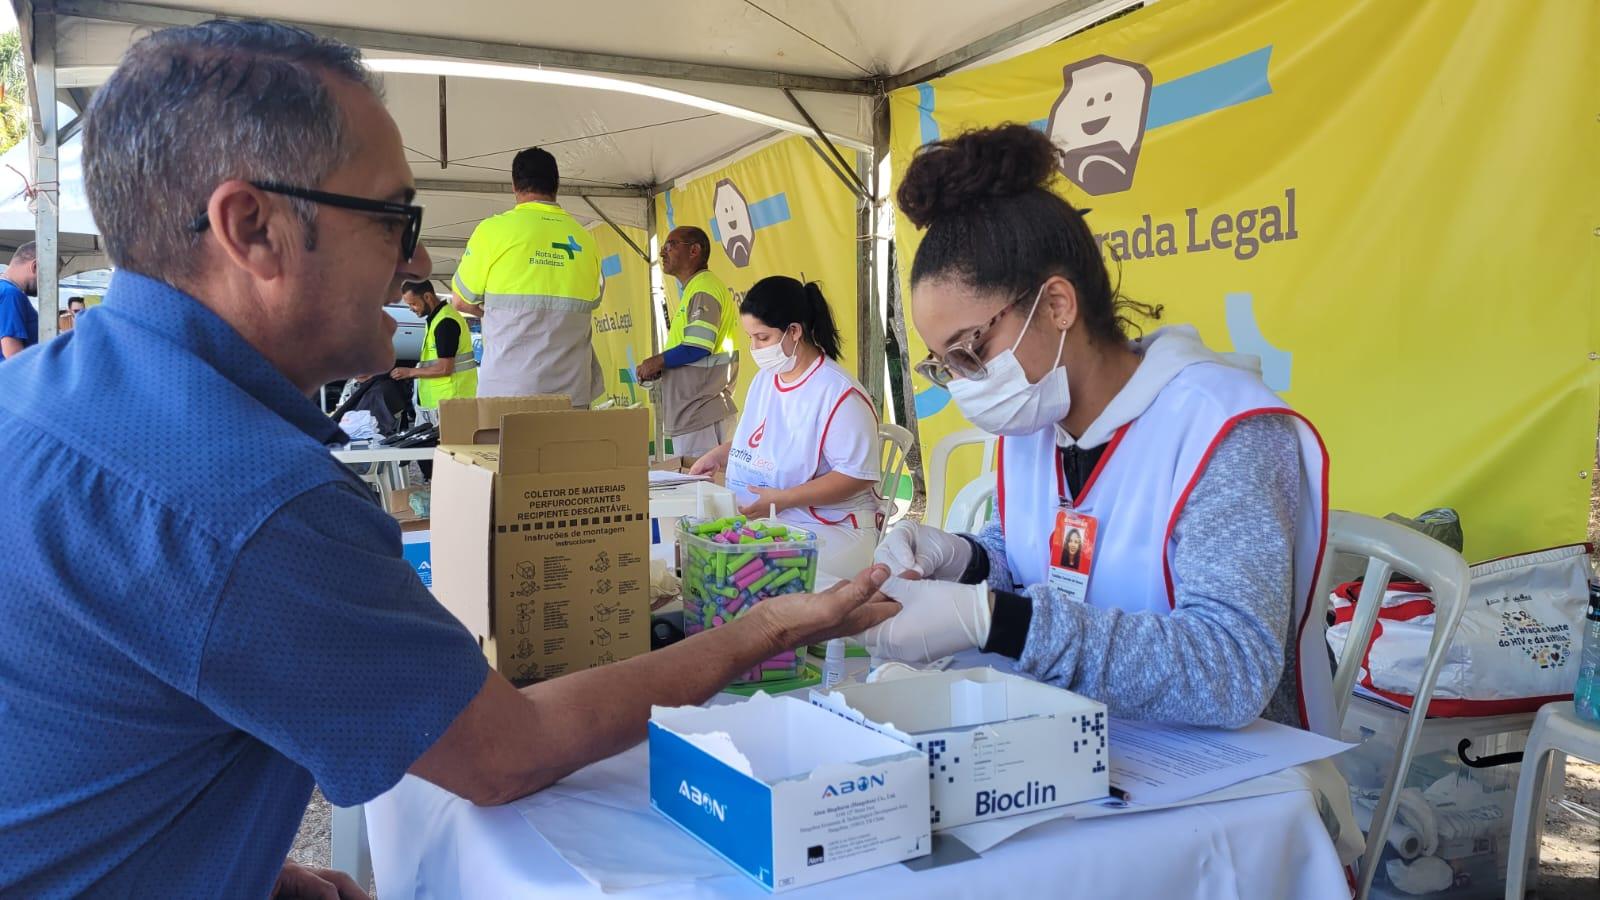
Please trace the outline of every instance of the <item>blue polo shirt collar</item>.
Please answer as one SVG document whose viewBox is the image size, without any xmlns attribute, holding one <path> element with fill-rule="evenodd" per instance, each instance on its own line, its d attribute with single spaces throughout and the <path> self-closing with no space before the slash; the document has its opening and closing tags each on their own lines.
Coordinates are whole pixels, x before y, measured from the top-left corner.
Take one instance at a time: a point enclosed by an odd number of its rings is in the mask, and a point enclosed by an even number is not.
<svg viewBox="0 0 1600 900">
<path fill-rule="evenodd" d="M 101 306 L 104 310 L 117 312 L 131 324 L 176 341 L 202 361 L 279 416 L 322 444 L 340 444 L 349 442 L 343 431 L 229 324 L 195 298 L 166 283 L 128 270 L 115 271 Z"/>
</svg>

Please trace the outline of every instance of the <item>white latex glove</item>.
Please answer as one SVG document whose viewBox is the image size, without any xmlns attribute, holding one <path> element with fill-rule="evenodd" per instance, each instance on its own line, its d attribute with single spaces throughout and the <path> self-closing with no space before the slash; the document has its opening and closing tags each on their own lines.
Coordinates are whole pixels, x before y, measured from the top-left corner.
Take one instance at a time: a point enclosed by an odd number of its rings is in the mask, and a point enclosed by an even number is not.
<svg viewBox="0 0 1600 900">
<path fill-rule="evenodd" d="M 960 577 L 970 562 L 973 549 L 966 539 L 934 527 L 918 523 L 907 519 L 897 523 L 883 536 L 874 553 L 874 562 L 886 565 L 894 577 L 909 571 L 928 579 L 952 581 Z"/>
<path fill-rule="evenodd" d="M 987 585 L 962 585 L 946 581 L 916 580 L 891 577 L 880 588 L 881 592 L 902 605 L 900 613 L 863 633 L 862 642 L 874 658 L 926 663 L 969 649 L 978 648 L 987 642 L 992 619 Z"/>
</svg>

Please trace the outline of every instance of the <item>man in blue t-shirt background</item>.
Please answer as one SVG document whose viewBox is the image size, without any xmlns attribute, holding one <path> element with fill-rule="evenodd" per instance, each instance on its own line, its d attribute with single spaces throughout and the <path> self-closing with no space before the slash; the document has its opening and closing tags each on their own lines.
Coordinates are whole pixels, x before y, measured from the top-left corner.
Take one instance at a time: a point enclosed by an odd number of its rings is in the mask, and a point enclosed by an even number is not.
<svg viewBox="0 0 1600 900">
<path fill-rule="evenodd" d="M 27 347 L 38 343 L 38 315 L 29 299 L 37 290 L 37 256 L 35 242 L 26 242 L 15 251 L 7 268 L 0 276 L 0 358 L 9 359 Z"/>
</svg>

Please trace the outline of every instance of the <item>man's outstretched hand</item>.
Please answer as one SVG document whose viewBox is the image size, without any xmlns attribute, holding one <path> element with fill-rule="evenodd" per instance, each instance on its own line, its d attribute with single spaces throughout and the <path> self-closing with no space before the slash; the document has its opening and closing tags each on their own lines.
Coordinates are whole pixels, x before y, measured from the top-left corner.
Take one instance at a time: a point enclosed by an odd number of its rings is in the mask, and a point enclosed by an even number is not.
<svg viewBox="0 0 1600 900">
<path fill-rule="evenodd" d="M 858 574 L 853 580 L 839 583 L 825 591 L 813 594 L 795 594 L 769 598 L 753 607 L 750 614 L 769 635 L 772 647 L 791 648 L 822 642 L 834 638 L 859 634 L 887 620 L 900 611 L 900 604 L 883 595 L 879 588 L 889 576 L 888 567 L 875 565 Z"/>
<path fill-rule="evenodd" d="M 271 894 L 272 900 L 352 900 L 371 900 L 368 894 L 348 875 L 337 870 L 307 868 L 291 862 L 286 862 L 278 877 Z"/>
</svg>

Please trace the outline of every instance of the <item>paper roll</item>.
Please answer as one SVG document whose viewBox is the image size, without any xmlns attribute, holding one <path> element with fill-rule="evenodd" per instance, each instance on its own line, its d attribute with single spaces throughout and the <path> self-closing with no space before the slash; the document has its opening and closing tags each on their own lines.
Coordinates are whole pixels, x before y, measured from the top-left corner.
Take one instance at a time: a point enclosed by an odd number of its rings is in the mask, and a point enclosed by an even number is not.
<svg viewBox="0 0 1600 900">
<path fill-rule="evenodd" d="M 1422 840 L 1413 828 L 1396 820 L 1391 826 L 1388 832 L 1387 841 L 1403 860 L 1410 861 L 1420 855 L 1422 847 Z"/>
</svg>

